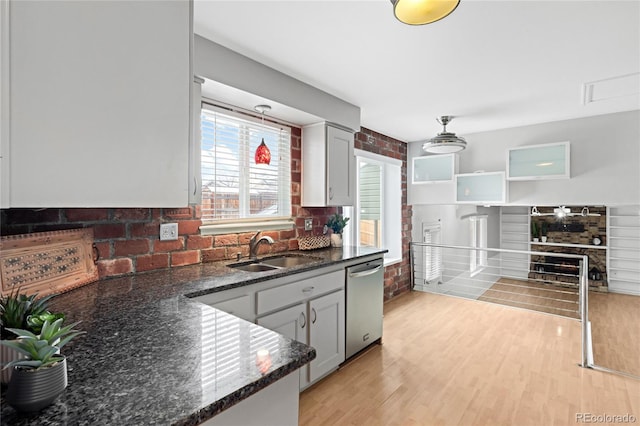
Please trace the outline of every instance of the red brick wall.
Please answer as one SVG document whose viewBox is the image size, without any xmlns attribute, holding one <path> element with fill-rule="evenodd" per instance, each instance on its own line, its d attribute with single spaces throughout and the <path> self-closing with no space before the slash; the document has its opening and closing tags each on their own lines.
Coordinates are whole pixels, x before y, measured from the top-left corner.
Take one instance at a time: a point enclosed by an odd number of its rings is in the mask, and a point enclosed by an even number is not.
<svg viewBox="0 0 640 426">
<path fill-rule="evenodd" d="M 200 208 L 196 206 L 183 208 L 62 208 L 40 209 L 5 209 L 0 211 L 0 234 L 6 235 L 89 227 L 94 228 L 94 240 L 100 255 L 98 266 L 101 278 L 124 275 L 154 270 L 235 258 L 239 251 L 244 256 L 248 255 L 248 242 L 253 233 L 201 236 L 198 229 L 201 224 Z M 292 127 L 292 212 L 295 222 L 295 229 L 283 231 L 267 231 L 262 234 L 270 236 L 276 241 L 273 245 L 260 245 L 259 254 L 274 253 L 298 249 L 298 236 L 320 234 L 329 216 L 336 212 L 339 208 L 301 208 L 301 130 Z M 411 233 L 411 210 L 406 205 L 406 144 L 365 129 L 356 134 L 356 147 L 403 160 L 403 262 L 385 269 L 385 299 L 389 298 L 409 289 L 408 248 L 408 239 Z M 179 237 L 174 241 L 159 241 L 159 224 L 177 221 Z M 313 218 L 313 231 L 304 232 L 304 218 Z M 373 136 L 373 142 L 369 142 L 366 135 Z"/>
<path fill-rule="evenodd" d="M 411 240 L 412 222 L 411 220 L 412 212 L 411 206 L 407 205 L 407 145 L 403 142 L 362 127 L 360 132 L 356 133 L 355 138 L 355 148 L 385 156 L 397 159 L 402 161 L 401 181 L 402 189 L 402 262 L 385 267 L 385 274 L 384 278 L 385 282 L 385 300 L 388 300 L 400 294 L 410 290 L 410 278 L 409 245 Z"/>
</svg>

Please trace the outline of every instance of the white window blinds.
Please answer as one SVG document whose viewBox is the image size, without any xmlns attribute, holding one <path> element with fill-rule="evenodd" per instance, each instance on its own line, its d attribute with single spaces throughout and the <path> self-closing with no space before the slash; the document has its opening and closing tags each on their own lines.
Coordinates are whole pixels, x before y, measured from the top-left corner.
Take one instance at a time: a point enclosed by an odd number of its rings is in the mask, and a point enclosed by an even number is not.
<svg viewBox="0 0 640 426">
<path fill-rule="evenodd" d="M 424 246 L 424 261 L 425 281 L 433 281 L 441 278 L 442 272 L 442 248 L 440 247 Z M 441 225 L 438 221 L 433 223 L 423 223 L 423 242 L 429 244 L 441 244 Z"/>
<path fill-rule="evenodd" d="M 225 221 L 279 219 L 291 217 L 290 128 L 267 122 L 263 124 L 259 120 L 226 111 L 222 112 L 203 103 L 201 122 L 201 134 L 202 218 L 204 222 Z M 263 138 L 271 153 L 270 165 L 256 164 L 254 158 L 256 150 Z"/>
</svg>

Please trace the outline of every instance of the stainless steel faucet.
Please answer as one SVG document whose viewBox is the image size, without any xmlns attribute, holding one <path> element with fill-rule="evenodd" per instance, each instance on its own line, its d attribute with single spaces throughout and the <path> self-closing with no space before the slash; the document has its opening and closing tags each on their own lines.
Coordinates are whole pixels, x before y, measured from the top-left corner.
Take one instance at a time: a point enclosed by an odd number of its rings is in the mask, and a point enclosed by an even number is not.
<svg viewBox="0 0 640 426">
<path fill-rule="evenodd" d="M 269 244 L 273 244 L 274 240 L 268 236 L 263 236 L 258 239 L 259 234 L 260 235 L 261 231 L 257 231 L 257 233 L 250 239 L 249 246 L 249 257 L 253 259 L 257 258 L 257 251 L 260 243 L 264 241 L 268 242 Z"/>
</svg>

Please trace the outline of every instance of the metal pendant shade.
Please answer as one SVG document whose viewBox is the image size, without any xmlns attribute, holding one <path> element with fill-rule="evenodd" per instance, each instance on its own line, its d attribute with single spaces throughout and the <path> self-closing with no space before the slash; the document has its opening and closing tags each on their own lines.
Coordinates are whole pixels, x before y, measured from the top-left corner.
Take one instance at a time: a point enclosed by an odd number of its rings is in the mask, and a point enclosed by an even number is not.
<svg viewBox="0 0 640 426">
<path fill-rule="evenodd" d="M 446 129 L 447 124 L 455 117 L 452 116 L 442 116 L 437 120 L 443 127 L 443 131 L 423 144 L 422 148 L 426 152 L 436 154 L 454 153 L 465 149 L 467 144 L 464 138 L 456 136 L 455 133 L 447 132 Z"/>
<path fill-rule="evenodd" d="M 411 25 L 422 25 L 435 22 L 447 16 L 455 10 L 459 4 L 459 0 L 391 0 L 396 18 L 403 23 Z"/>
</svg>

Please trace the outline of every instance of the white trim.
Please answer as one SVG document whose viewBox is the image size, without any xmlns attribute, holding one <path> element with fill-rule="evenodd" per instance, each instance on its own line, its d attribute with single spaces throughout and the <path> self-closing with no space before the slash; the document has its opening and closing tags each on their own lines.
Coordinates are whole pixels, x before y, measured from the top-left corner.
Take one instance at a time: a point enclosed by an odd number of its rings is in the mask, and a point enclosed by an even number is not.
<svg viewBox="0 0 640 426">
<path fill-rule="evenodd" d="M 402 161 L 400 160 L 385 156 L 358 149 L 354 149 L 354 155 L 357 156 L 367 158 L 376 161 L 397 166 L 402 167 Z"/>
<path fill-rule="evenodd" d="M 261 230 L 265 231 L 270 230 L 290 230 L 295 228 L 295 222 L 290 219 L 282 219 L 280 220 L 256 221 L 245 222 L 223 223 L 218 224 L 212 223 L 203 224 L 200 228 L 200 234 L 205 236 L 210 235 L 215 235 L 239 233 L 251 232 Z"/>
</svg>

